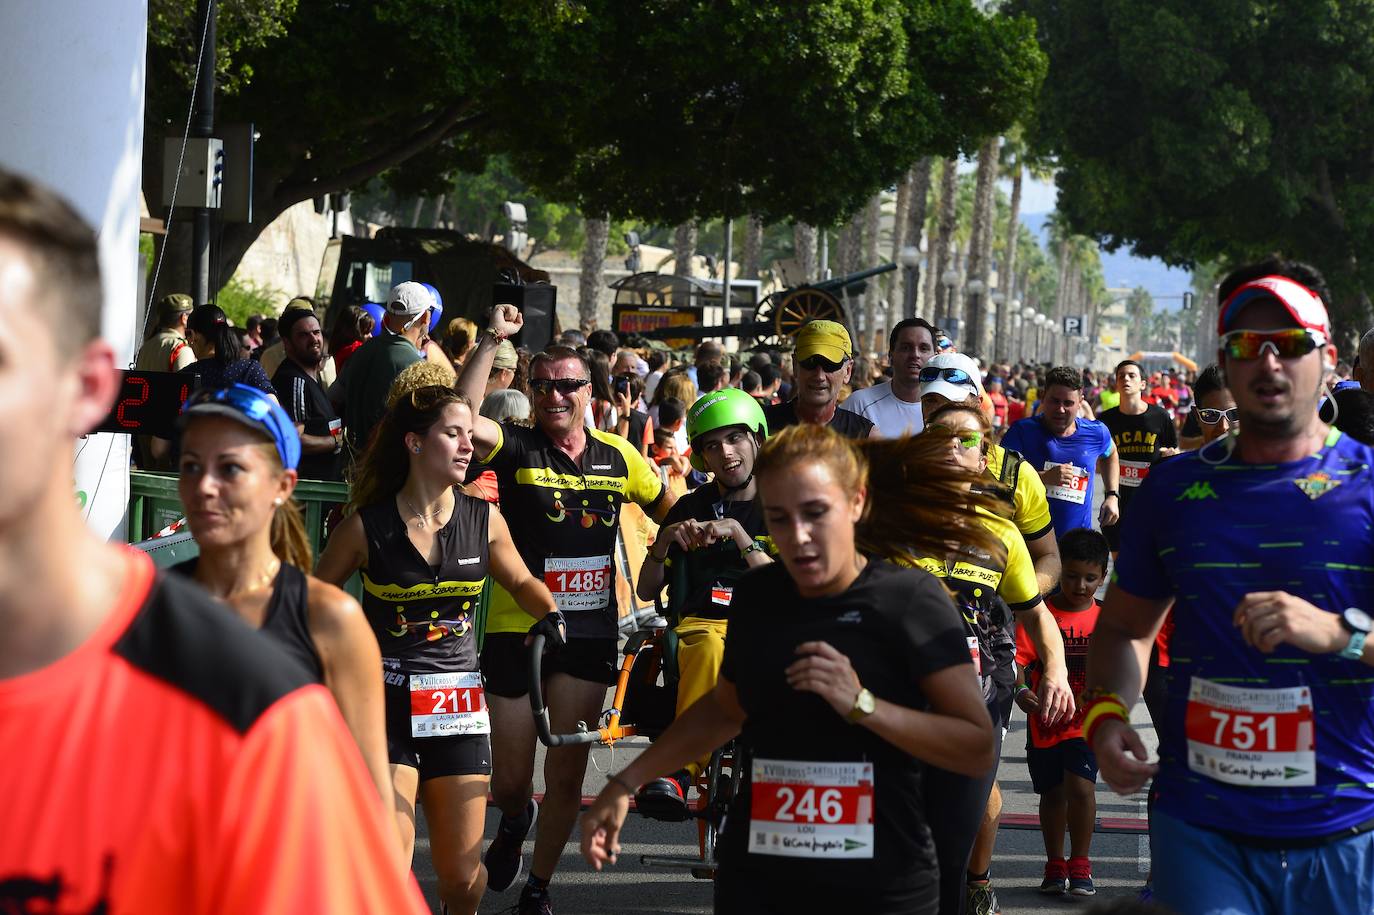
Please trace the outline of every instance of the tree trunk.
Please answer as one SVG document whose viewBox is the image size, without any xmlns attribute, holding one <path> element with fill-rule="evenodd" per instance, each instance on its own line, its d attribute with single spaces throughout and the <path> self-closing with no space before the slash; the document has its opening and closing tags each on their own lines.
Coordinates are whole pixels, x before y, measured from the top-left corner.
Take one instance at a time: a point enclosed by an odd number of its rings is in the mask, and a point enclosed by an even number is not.
<svg viewBox="0 0 1374 915">
<path fill-rule="evenodd" d="M 743 249 L 742 278 L 749 279 L 759 279 L 761 264 L 764 226 L 759 216 L 751 214 L 747 217 Z"/>
<path fill-rule="evenodd" d="M 878 265 L 880 255 L 881 193 L 872 196 L 863 212 L 863 245 L 861 262 L 858 269 L 867 269 Z M 862 348 L 866 351 L 875 350 L 878 344 L 872 342 L 876 337 L 880 315 L 885 312 L 886 306 L 882 296 L 883 284 L 870 279 L 863 297 L 864 335 L 870 342 Z"/>
<path fill-rule="evenodd" d="M 816 276 L 818 232 L 814 226 L 799 222 L 794 224 L 794 257 L 801 275 L 797 277 L 788 277 L 789 284 L 796 285 L 812 282 Z"/>
<path fill-rule="evenodd" d="M 410 220 L 408 224 L 413 227 L 418 227 L 423 206 L 425 202 L 425 197 L 417 197 L 415 203 Z"/>
<path fill-rule="evenodd" d="M 952 313 L 949 300 L 953 288 L 946 288 L 942 280 L 944 272 L 952 266 L 951 245 L 956 226 L 957 158 L 943 160 L 942 167 L 937 230 L 934 263 L 931 271 L 935 306 L 933 314 L 934 323 L 939 327 Z"/>
<path fill-rule="evenodd" d="M 583 329 L 587 331 L 596 327 L 598 312 L 598 299 L 604 284 L 603 268 L 609 234 L 609 216 L 584 220 L 584 232 L 585 238 L 580 261 L 579 294 L 579 320 Z"/>
<path fill-rule="evenodd" d="M 1010 354 L 1010 310 L 1017 291 L 1015 268 L 1019 233 L 1019 210 L 1022 192 L 1023 169 L 1019 160 L 1012 165 L 1012 189 L 1004 252 L 999 271 L 999 284 L 1005 298 L 997 311 L 994 350 L 997 359 L 1006 361 Z"/>
<path fill-rule="evenodd" d="M 908 172 L 897 185 L 890 251 L 890 261 L 900 265 L 900 253 L 906 243 L 908 214 L 914 169 Z M 899 269 L 881 278 L 885 297 L 888 303 L 887 315 L 900 310 L 905 288 L 903 270 L 899 265 Z"/>
<path fill-rule="evenodd" d="M 925 157 L 918 162 L 911 172 L 906 227 L 904 235 L 905 243 L 920 249 L 925 231 L 929 207 L 929 195 L 934 161 L 933 157 Z M 912 292 L 914 301 L 921 287 L 921 274 L 919 263 L 911 272 L 911 282 L 917 288 Z M 928 311 L 933 301 L 927 296 L 926 307 Z M 916 313 L 920 314 L 920 306 L 917 302 Z"/>
<path fill-rule="evenodd" d="M 987 357 L 986 330 L 989 295 L 990 259 L 995 186 L 998 164 L 999 138 L 994 136 L 985 140 L 979 152 L 975 184 L 975 192 L 967 271 L 968 279 L 981 283 L 981 292 L 965 296 L 965 334 L 967 351 Z"/>
<path fill-rule="evenodd" d="M 446 198 L 446 194 L 441 193 L 437 199 L 431 224 L 431 228 L 436 229 L 442 228 L 442 219 Z"/>
<path fill-rule="evenodd" d="M 674 258 L 674 275 L 681 276 L 692 276 L 692 261 L 697 249 L 698 235 L 698 223 L 693 219 L 676 227 L 673 246 Z"/>
<path fill-rule="evenodd" d="M 837 241 L 833 274 L 839 276 L 854 272 L 857 268 L 862 251 L 863 209 L 854 212 L 846 222 L 840 232 Z"/>
</svg>

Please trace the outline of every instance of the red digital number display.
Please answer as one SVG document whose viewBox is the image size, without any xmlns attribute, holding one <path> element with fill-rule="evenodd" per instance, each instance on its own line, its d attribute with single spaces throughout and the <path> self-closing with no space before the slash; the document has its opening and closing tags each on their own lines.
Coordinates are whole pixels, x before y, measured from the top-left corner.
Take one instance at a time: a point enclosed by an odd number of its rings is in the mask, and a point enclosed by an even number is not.
<svg viewBox="0 0 1374 915">
<path fill-rule="evenodd" d="M 121 374 L 121 385 L 118 398 L 110 412 L 94 432 L 108 432 L 130 434 L 153 435 L 164 438 L 174 438 L 176 433 L 176 420 L 182 407 L 196 387 L 196 378 L 183 373 L 126 371 Z"/>
<path fill-rule="evenodd" d="M 149 382 L 142 376 L 129 374 L 124 377 L 124 387 L 126 391 L 131 387 L 138 388 L 138 394 L 131 397 L 125 397 L 118 402 L 115 414 L 116 420 L 120 427 L 133 430 L 140 428 L 142 422 L 130 420 L 125 412 L 133 408 L 142 406 L 147 403 L 151 389 Z"/>
</svg>

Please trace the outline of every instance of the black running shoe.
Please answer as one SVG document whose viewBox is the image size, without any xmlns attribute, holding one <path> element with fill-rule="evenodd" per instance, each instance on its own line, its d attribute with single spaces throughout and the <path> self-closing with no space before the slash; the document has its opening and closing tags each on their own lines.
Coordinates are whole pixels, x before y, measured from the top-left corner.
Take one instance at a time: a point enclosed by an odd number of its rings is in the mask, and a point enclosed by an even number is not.
<svg viewBox="0 0 1374 915">
<path fill-rule="evenodd" d="M 535 891 L 527 884 L 522 891 L 516 911 L 520 915 L 554 915 L 554 910 L 551 903 L 550 895 L 547 888 Z"/>
<path fill-rule="evenodd" d="M 522 845 L 538 817 L 538 803 L 531 799 L 521 817 L 515 820 L 509 820 L 503 816 L 500 821 L 496 836 L 490 844 L 483 858 L 488 874 L 488 889 L 498 892 L 508 889 L 521 874 L 523 867 Z"/>
<path fill-rule="evenodd" d="M 667 777 L 658 778 L 643 785 L 637 793 L 635 799 L 637 808 L 641 814 L 653 819 L 670 822 L 680 822 L 689 818 L 689 811 L 686 800 L 686 787 L 689 775 L 684 771 Z"/>
</svg>

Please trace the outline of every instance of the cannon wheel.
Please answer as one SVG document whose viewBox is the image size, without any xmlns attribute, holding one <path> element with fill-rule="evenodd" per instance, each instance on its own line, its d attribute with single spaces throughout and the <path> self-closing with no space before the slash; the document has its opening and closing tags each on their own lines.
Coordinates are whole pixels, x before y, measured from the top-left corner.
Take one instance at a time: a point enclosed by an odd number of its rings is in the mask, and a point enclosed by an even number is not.
<svg viewBox="0 0 1374 915">
<path fill-rule="evenodd" d="M 755 337 L 750 348 L 761 346 L 781 346 L 790 342 L 805 324 L 814 320 L 829 320 L 844 323 L 844 311 L 839 301 L 825 290 L 803 287 L 771 294 L 760 303 L 755 312 L 755 321 L 772 325 L 774 332 L 770 335 Z"/>
</svg>

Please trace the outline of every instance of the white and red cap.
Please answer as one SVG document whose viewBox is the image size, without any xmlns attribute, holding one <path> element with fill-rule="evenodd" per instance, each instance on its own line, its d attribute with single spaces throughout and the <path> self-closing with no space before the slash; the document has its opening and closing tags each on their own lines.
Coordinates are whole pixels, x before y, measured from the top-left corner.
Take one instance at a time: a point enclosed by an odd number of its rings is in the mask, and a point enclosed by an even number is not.
<svg viewBox="0 0 1374 915">
<path fill-rule="evenodd" d="M 1293 319 L 1303 328 L 1321 334 L 1323 345 L 1331 339 L 1329 315 L 1326 306 L 1315 292 L 1295 281 L 1282 276 L 1270 275 L 1247 282 L 1235 290 L 1221 305 L 1218 323 L 1218 334 L 1222 335 L 1234 329 L 1235 320 L 1245 306 L 1259 299 L 1274 299 L 1283 305 Z"/>
</svg>

